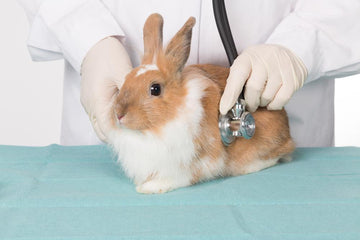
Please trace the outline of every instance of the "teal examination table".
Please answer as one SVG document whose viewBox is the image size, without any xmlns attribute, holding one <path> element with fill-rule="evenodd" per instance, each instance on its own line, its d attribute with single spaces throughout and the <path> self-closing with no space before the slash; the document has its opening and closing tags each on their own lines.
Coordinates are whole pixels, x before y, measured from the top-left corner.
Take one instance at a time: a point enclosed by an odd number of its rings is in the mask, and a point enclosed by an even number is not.
<svg viewBox="0 0 360 240">
<path fill-rule="evenodd" d="M 284 163 L 257 173 L 207 182 L 160 195 L 142 195 L 137 193 L 134 186 L 124 175 L 116 163 L 113 153 L 105 146 L 66 147 L 55 145 L 44 147 L 30 147 L 0 146 L 0 239 L 39 240 L 79 240 L 164 239 L 178 239 L 191 240 L 195 239 L 234 240 L 244 239 L 291 240 L 323 239 L 360 240 L 360 148 L 315 148 L 297 149 L 292 162 Z"/>
</svg>

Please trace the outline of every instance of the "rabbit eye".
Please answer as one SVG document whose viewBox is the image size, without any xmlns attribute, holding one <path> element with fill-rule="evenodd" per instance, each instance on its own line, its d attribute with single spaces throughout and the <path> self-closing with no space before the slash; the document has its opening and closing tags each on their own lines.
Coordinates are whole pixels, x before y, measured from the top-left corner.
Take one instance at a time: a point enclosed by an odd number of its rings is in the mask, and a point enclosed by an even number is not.
<svg viewBox="0 0 360 240">
<path fill-rule="evenodd" d="M 159 96 L 161 93 L 161 85 L 157 83 L 155 83 L 151 85 L 150 90 L 150 94 L 154 96 Z"/>
</svg>

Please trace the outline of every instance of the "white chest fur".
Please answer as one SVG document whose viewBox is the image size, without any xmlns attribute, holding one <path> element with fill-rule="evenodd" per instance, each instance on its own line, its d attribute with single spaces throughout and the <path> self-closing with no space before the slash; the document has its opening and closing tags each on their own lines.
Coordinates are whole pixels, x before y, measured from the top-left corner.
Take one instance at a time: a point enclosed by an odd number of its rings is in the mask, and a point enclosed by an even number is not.
<svg viewBox="0 0 360 240">
<path fill-rule="evenodd" d="M 204 114 L 204 111 L 201 103 L 201 99 L 205 88 L 203 79 L 195 79 L 187 83 L 188 92 L 183 106 L 175 106 L 178 110 L 178 116 L 164 126 L 159 134 L 155 134 L 150 131 L 142 132 L 127 129 L 123 128 L 114 130 L 110 135 L 110 140 L 119 157 L 118 159 L 127 175 L 134 180 L 135 184 L 141 184 L 151 176 L 156 175 L 156 178 L 165 179 L 181 179 L 182 182 L 191 181 L 192 175 L 190 168 L 191 163 L 195 156 L 195 146 L 193 140 L 197 135 L 199 131 L 200 122 Z"/>
</svg>

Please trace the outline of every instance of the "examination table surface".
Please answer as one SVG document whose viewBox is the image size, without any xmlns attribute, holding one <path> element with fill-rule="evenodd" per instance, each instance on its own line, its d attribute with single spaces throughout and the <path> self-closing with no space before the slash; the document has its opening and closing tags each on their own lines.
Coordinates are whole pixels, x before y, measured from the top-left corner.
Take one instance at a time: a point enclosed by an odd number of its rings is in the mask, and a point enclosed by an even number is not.
<svg viewBox="0 0 360 240">
<path fill-rule="evenodd" d="M 156 240 L 173 239 L 191 240 L 196 239 L 217 240 L 248 239 L 283 240 L 360 239 L 360 148 L 351 147 L 341 148 L 302 148 L 295 151 L 292 162 L 281 164 L 253 174 L 216 180 L 158 195 L 143 195 L 136 192 L 134 186 L 122 172 L 109 148 L 105 146 L 89 146 L 69 147 L 51 145 L 46 147 L 32 147 L 0 146 L 0 239 L 43 240 L 47 239 L 56 240 L 90 240 L 152 239 Z"/>
</svg>

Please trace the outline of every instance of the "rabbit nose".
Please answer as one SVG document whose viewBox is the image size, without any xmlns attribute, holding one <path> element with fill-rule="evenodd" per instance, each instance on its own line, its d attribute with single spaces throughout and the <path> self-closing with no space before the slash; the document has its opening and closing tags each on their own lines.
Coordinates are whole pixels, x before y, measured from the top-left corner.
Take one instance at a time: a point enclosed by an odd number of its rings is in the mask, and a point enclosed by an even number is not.
<svg viewBox="0 0 360 240">
<path fill-rule="evenodd" d="M 124 117 L 124 115 L 118 114 L 117 117 L 119 121 Z"/>
</svg>

